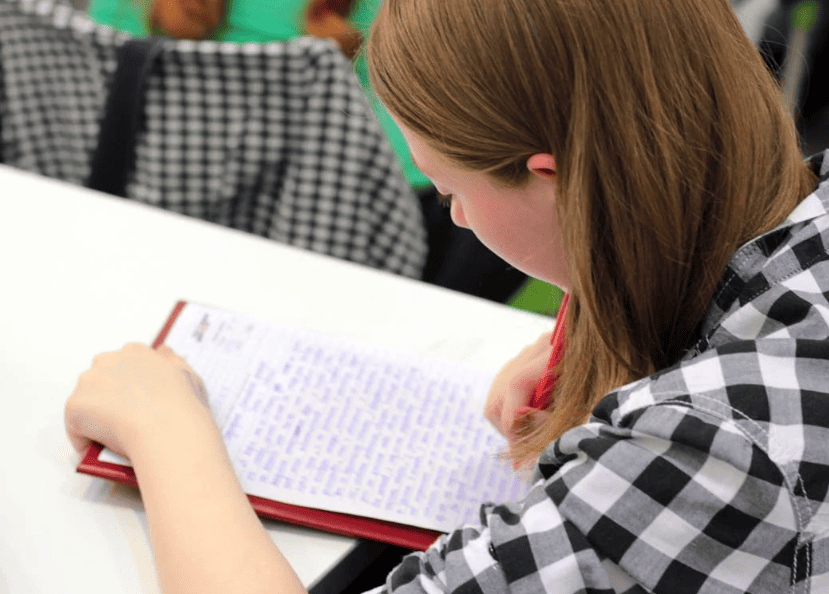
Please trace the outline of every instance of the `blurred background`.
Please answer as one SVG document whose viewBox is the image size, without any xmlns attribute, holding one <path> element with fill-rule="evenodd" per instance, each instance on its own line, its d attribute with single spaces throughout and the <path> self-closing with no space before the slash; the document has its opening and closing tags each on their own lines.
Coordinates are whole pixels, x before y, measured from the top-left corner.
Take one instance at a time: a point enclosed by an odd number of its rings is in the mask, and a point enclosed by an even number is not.
<svg viewBox="0 0 829 594">
<path fill-rule="evenodd" d="M 759 49 L 770 68 L 780 80 L 786 101 L 801 134 L 804 155 L 810 155 L 829 147 L 829 85 L 819 82 L 827 78 L 827 44 L 829 29 L 829 0 L 731 0 L 732 5 L 748 36 Z M 506 303 L 514 307 L 547 315 L 555 315 L 560 304 L 561 290 L 534 279 L 526 279 L 515 271 L 505 271 L 498 261 L 488 261 L 485 266 L 498 268 L 498 273 L 483 282 L 490 284 L 482 290 L 480 283 L 472 288 L 460 286 L 459 290 Z M 371 24 L 366 21 L 382 0 L 371 0 L 372 8 L 367 11 L 360 8 L 366 2 L 354 1 L 349 20 L 355 29 L 365 32 Z M 442 237 L 446 249 L 465 250 L 470 239 L 453 237 L 450 241 Z M 427 180 L 417 178 L 418 172 L 406 170 L 416 190 L 423 191 Z M 365 80 L 365 65 L 359 56 L 355 61 L 355 68 Z M 66 0 L 82 10 L 88 10 L 88 0 Z M 456 233 L 447 230 L 448 220 L 439 220 L 437 224 L 443 234 Z M 447 219 L 445 213 L 433 212 L 431 217 Z M 421 198 L 425 201 L 431 200 L 433 196 L 427 190 Z M 392 145 L 400 141 L 391 136 Z M 404 163 L 404 168 L 412 169 L 410 163 Z M 451 276 L 455 272 L 443 271 Z"/>
</svg>

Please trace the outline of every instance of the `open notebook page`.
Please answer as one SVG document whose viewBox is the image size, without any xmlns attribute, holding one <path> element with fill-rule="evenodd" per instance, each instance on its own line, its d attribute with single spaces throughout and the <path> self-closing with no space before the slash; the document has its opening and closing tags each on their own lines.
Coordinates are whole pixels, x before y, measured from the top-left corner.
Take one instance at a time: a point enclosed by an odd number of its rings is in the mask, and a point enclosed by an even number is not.
<svg viewBox="0 0 829 594">
<path fill-rule="evenodd" d="M 164 341 L 187 361 L 204 380 L 214 414 L 243 487 L 248 494 L 296 505 L 377 518 L 446 532 L 477 518 L 480 504 L 486 501 L 512 501 L 524 496 L 528 487 L 499 456 L 507 442 L 483 419 L 482 408 L 495 371 L 286 326 L 196 304 L 187 304 Z M 105 450 L 101 460 L 124 462 Z"/>
</svg>

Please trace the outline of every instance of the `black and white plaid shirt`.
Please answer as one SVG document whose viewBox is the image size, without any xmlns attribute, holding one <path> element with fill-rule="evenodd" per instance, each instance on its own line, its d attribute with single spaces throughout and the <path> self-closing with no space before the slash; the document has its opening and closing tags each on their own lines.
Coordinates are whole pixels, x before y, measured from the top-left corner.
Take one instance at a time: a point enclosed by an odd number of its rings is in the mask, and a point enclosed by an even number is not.
<svg viewBox="0 0 829 594">
<path fill-rule="evenodd" d="M 129 198 L 259 235 L 285 243 L 419 279 L 426 259 L 426 230 L 417 201 L 350 65 L 333 42 L 304 38 L 282 43 L 242 44 L 165 40 L 148 76 L 142 129 L 136 144 L 135 169 L 125 188 Z M 93 22 L 86 15 L 57 0 L 0 0 L 0 130 L 2 134 L 2 160 L 10 165 L 81 185 L 87 181 L 110 83 L 116 64 L 116 50 L 130 37 Z"/>
<path fill-rule="evenodd" d="M 410 555 L 389 577 L 383 589 L 399 594 L 454 592 L 459 594 L 690 593 L 829 593 L 829 234 L 829 151 L 818 188 L 797 207 L 782 226 L 740 248 L 732 259 L 704 323 L 700 346 L 671 368 L 617 390 L 601 401 L 589 422 L 566 433 L 540 456 L 536 486 L 523 502 L 483 506 L 480 526 L 467 526 L 441 539 L 426 553 Z"/>
</svg>

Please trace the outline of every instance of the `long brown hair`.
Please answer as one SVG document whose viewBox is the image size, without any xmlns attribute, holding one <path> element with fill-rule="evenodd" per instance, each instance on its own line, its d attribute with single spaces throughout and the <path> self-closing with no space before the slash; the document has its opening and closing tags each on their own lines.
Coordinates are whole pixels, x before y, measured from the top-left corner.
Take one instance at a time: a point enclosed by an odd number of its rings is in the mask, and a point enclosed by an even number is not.
<svg viewBox="0 0 829 594">
<path fill-rule="evenodd" d="M 368 43 L 370 74 L 378 96 L 401 121 L 438 151 L 466 168 L 487 172 L 506 185 L 519 186 L 527 180 L 526 158 L 538 152 L 556 156 L 557 207 L 572 277 L 567 350 L 546 421 L 531 430 L 512 453 L 517 460 L 529 460 L 567 429 L 584 422 L 599 399 L 612 389 L 675 363 L 688 349 L 729 258 L 739 245 L 779 224 L 816 181 L 803 161 L 794 125 L 783 106 L 781 92 L 725 0 L 386 0 Z"/>
</svg>

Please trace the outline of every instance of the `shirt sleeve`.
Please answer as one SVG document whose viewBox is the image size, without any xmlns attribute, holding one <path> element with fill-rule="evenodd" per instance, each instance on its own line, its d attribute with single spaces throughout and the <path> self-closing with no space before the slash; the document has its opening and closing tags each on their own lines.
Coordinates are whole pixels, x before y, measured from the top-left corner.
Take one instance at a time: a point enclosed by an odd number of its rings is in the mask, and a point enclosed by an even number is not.
<svg viewBox="0 0 829 594">
<path fill-rule="evenodd" d="M 791 584 L 797 538 L 793 510 L 783 478 L 761 448 L 719 420 L 684 406 L 652 406 L 623 428 L 596 421 L 570 431 L 544 453 L 539 467 L 543 477 L 521 503 L 482 506 L 480 527 L 467 526 L 438 540 L 430 550 L 407 557 L 376 592 L 402 594 L 451 592 L 464 594 L 624 592 L 645 590 L 664 593 L 783 591 Z"/>
</svg>

